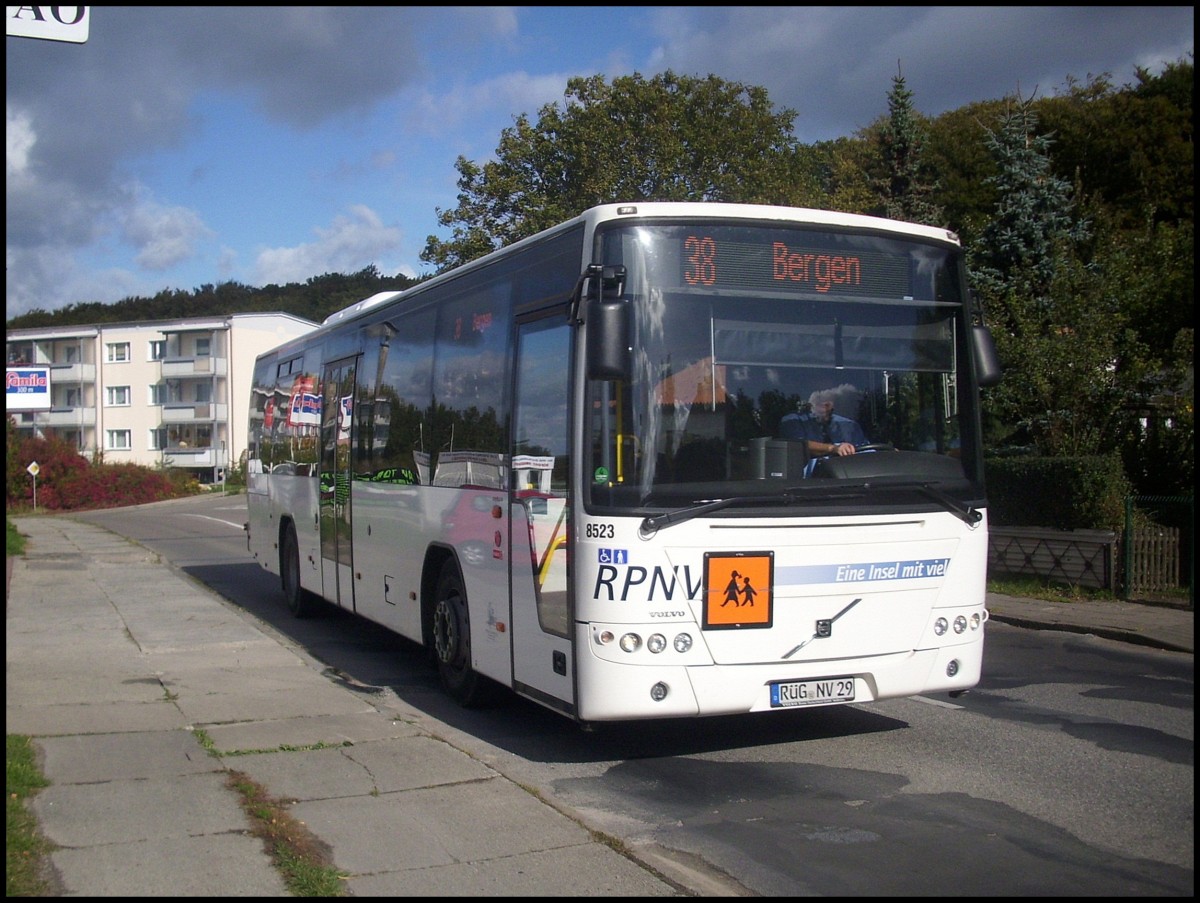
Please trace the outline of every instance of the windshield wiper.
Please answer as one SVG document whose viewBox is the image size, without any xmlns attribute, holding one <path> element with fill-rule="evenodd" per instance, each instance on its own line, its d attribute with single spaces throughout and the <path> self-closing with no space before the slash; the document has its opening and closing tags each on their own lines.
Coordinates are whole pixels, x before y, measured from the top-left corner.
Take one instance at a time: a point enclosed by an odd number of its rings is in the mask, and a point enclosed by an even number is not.
<svg viewBox="0 0 1200 903">
<path fill-rule="evenodd" d="M 964 504 L 946 493 L 936 488 L 933 483 L 912 481 L 888 481 L 884 480 L 851 484 L 840 488 L 856 488 L 867 490 L 909 489 L 919 491 L 971 526 L 978 524 L 983 518 L 982 512 L 973 506 Z"/>
<path fill-rule="evenodd" d="M 911 481 L 883 482 L 872 481 L 801 489 L 802 494 L 813 500 L 855 496 L 861 497 L 863 491 L 895 489 L 910 489 L 919 491 L 971 526 L 978 524 L 984 516 L 976 507 L 964 504 L 928 483 Z M 648 538 L 661 529 L 739 504 L 794 504 L 800 501 L 794 486 L 777 496 L 736 496 L 704 502 L 659 515 L 645 517 L 639 528 L 639 537 Z"/>
<path fill-rule="evenodd" d="M 639 528 L 639 537 L 646 538 L 653 536 L 659 529 L 681 523 L 700 516 L 738 504 L 788 504 L 796 502 L 796 497 L 789 491 L 785 491 L 781 496 L 736 496 L 704 502 L 663 514 L 645 517 Z"/>
<path fill-rule="evenodd" d="M 974 526 L 982 520 L 983 514 L 975 506 L 961 504 L 958 500 L 936 488 L 931 483 L 917 484 L 918 489 L 928 496 L 941 504 L 944 508 L 957 516 L 970 526 Z"/>
</svg>

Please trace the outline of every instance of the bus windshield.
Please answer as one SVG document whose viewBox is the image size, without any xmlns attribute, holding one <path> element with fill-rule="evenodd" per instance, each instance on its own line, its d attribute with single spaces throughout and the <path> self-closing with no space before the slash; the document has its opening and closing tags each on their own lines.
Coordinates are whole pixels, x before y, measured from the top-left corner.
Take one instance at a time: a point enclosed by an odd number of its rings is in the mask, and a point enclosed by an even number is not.
<svg viewBox="0 0 1200 903">
<path fill-rule="evenodd" d="M 585 403 L 585 480 L 592 509 L 637 511 L 745 496 L 778 496 L 784 488 L 803 493 L 850 482 L 909 482 L 967 499 L 980 495 L 975 383 L 960 365 L 969 358 L 962 253 L 954 242 L 923 241 L 891 232 L 804 228 L 768 223 L 621 224 L 597 234 L 596 253 L 603 264 L 625 266 L 632 367 L 624 379 L 588 381 Z"/>
</svg>

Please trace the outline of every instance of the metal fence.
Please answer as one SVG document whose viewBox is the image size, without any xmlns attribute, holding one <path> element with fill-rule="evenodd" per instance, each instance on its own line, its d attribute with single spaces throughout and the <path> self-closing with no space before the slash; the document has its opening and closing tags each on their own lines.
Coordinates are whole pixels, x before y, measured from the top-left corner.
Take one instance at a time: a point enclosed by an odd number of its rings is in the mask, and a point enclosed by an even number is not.
<svg viewBox="0 0 1200 903">
<path fill-rule="evenodd" d="M 1089 530 L 1074 530 L 1068 531 L 1036 527 L 989 527 L 988 573 L 1037 578 L 1071 585 L 1105 589 L 1114 588 L 1114 555 L 1117 543 L 1117 534 L 1111 531 Z"/>
<path fill-rule="evenodd" d="M 1059 530 L 1037 527 L 991 527 L 989 533 L 988 574 L 1035 577 L 1049 581 L 1113 591 L 1130 601 L 1184 603 L 1194 607 L 1194 498 L 1187 497 L 1128 496 L 1124 529 L 1121 533 L 1096 530 Z"/>
</svg>

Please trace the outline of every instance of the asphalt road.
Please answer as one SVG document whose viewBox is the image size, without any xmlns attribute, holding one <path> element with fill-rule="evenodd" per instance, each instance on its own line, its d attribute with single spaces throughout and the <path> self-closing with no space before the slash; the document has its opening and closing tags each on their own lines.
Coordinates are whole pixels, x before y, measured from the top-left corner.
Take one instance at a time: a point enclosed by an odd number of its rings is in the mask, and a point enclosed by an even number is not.
<svg viewBox="0 0 1200 903">
<path fill-rule="evenodd" d="M 363 689 L 392 693 L 417 709 L 452 744 L 646 855 L 693 862 L 753 894 L 1189 895 L 1194 891 L 1193 813 L 1194 683 L 1192 656 L 1119 643 L 1099 637 L 990 624 L 983 682 L 959 700 L 927 697 L 750 718 L 616 725 L 585 733 L 561 716 L 511 696 L 486 711 L 460 710 L 443 696 L 421 650 L 380 628 L 332 609 L 313 621 L 293 621 L 282 606 L 277 580 L 249 561 L 240 531 L 244 501 L 236 496 L 94 513 L 86 517 L 150 547 Z"/>
</svg>

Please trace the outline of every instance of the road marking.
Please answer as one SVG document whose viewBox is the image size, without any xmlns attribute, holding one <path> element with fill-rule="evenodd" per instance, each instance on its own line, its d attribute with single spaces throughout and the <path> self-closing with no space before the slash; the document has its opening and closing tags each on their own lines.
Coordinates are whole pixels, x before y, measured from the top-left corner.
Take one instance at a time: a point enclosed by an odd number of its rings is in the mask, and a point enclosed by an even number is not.
<svg viewBox="0 0 1200 903">
<path fill-rule="evenodd" d="M 234 527 L 239 530 L 243 530 L 243 525 L 219 518 L 198 514 L 186 514 L 182 516 L 189 516 L 213 521 Z"/>
<path fill-rule="evenodd" d="M 917 701 L 932 705 L 937 707 L 953 709 L 961 709 L 965 708 L 964 706 L 942 700 L 935 699 L 918 695 L 911 698 Z"/>
</svg>

